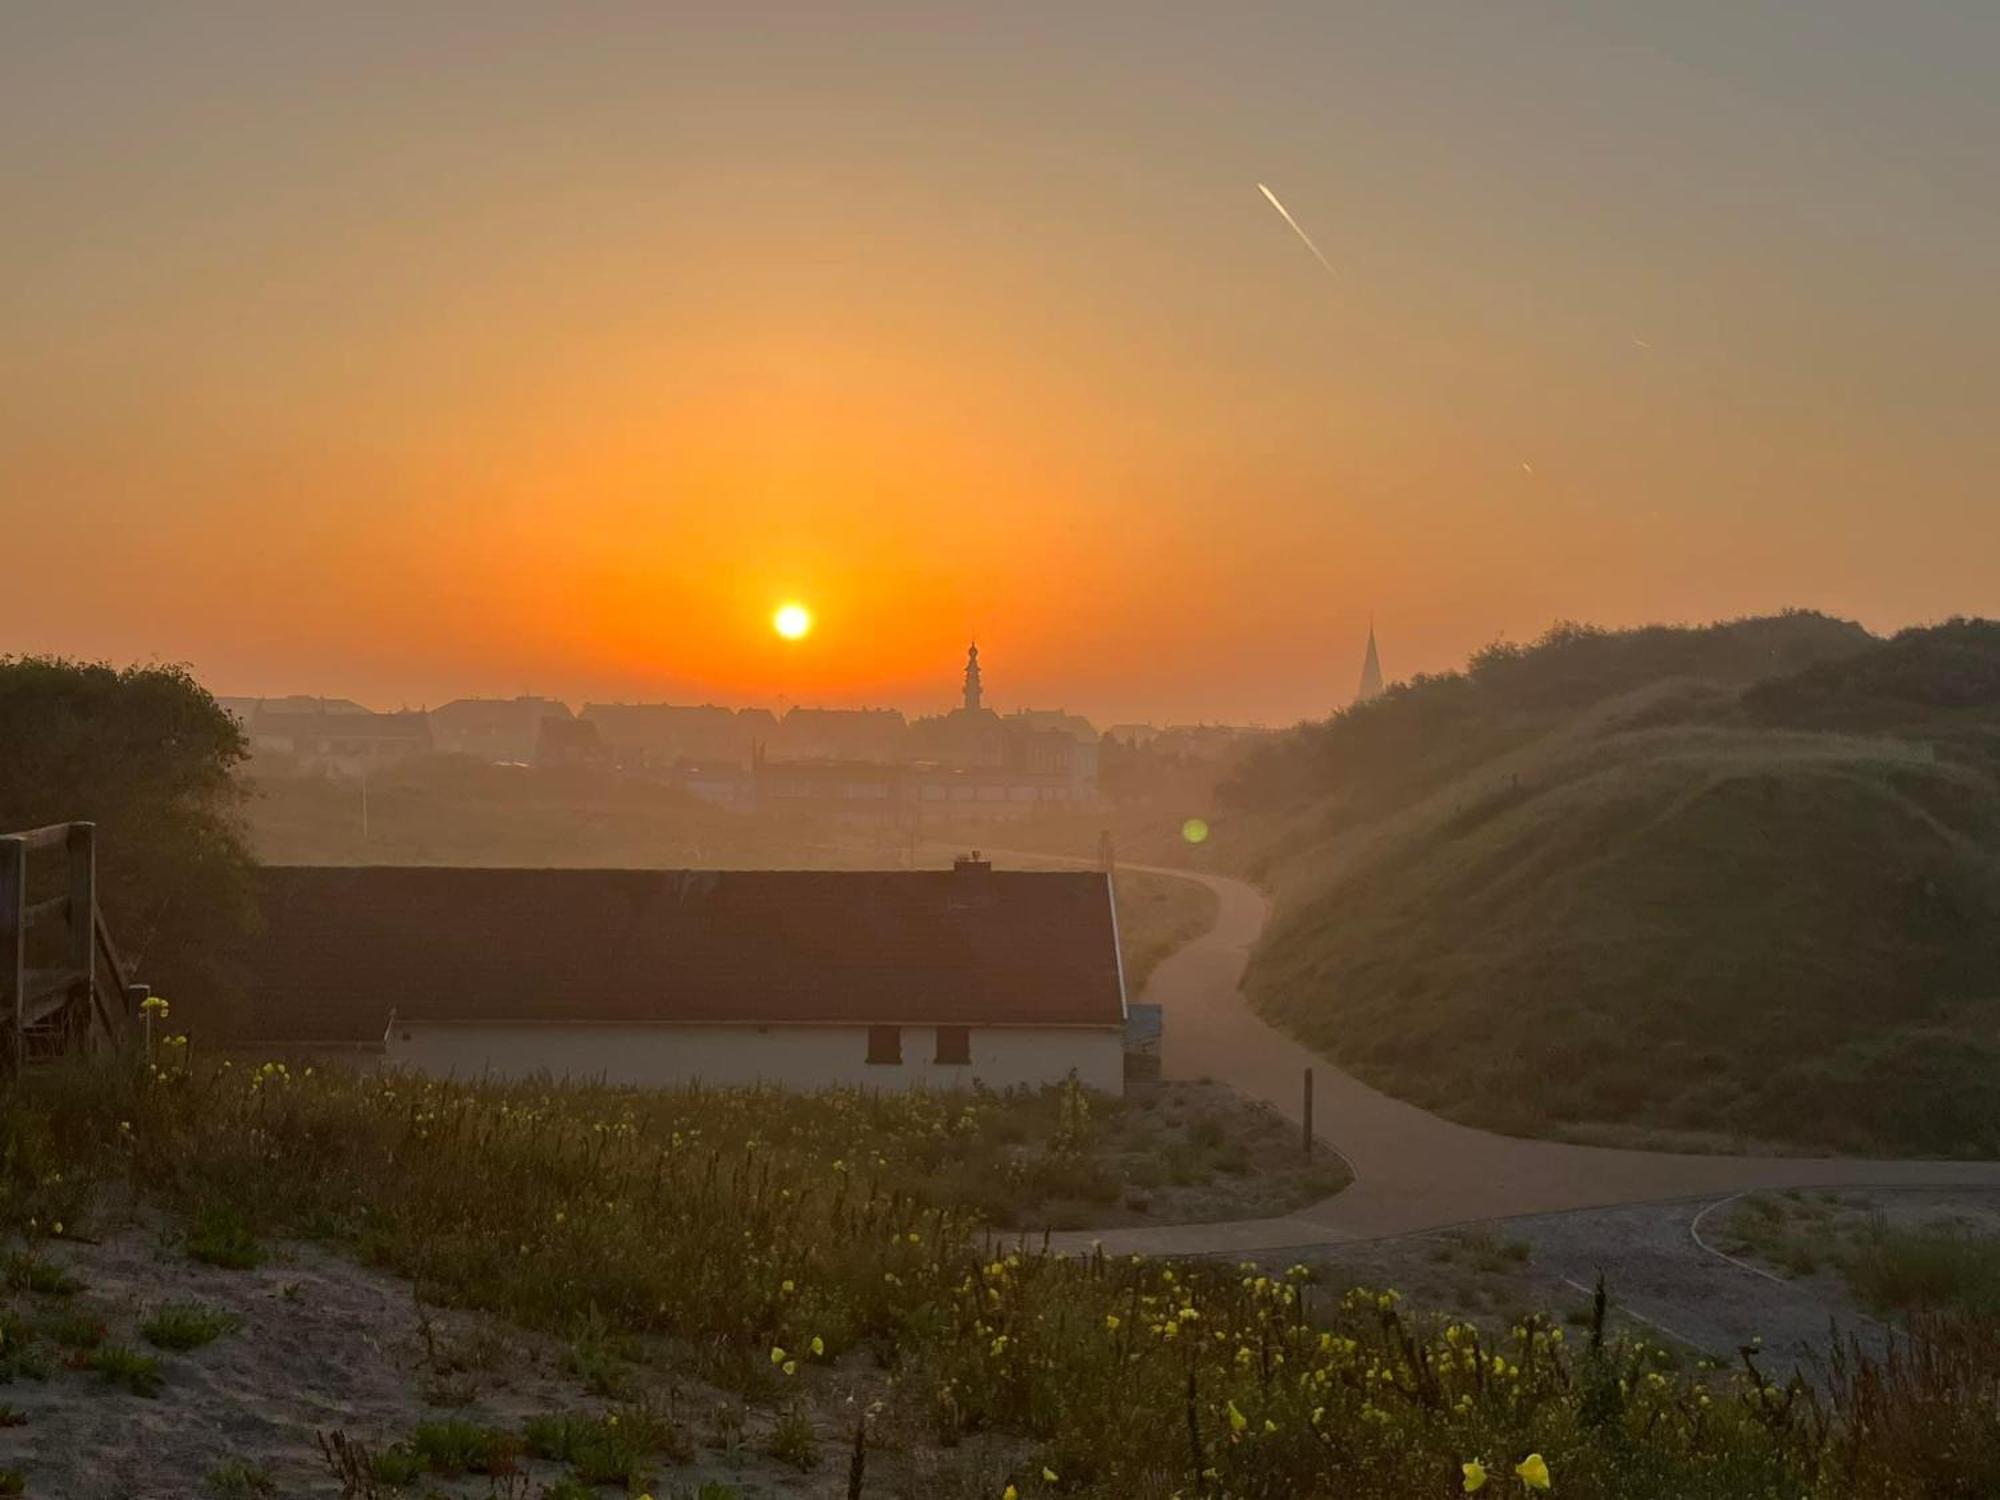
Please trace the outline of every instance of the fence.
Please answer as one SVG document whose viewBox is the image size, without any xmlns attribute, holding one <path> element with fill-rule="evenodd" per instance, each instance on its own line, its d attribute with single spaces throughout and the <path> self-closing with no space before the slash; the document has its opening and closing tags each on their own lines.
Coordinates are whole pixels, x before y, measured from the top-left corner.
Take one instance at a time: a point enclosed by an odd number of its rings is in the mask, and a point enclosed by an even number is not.
<svg viewBox="0 0 2000 1500">
<path fill-rule="evenodd" d="M 34 1062 L 121 1040 L 147 987 L 133 984 L 108 932 L 96 898 L 95 824 L 71 822 L 0 836 L 0 1029 L 0 1068 L 11 1074 Z"/>
</svg>

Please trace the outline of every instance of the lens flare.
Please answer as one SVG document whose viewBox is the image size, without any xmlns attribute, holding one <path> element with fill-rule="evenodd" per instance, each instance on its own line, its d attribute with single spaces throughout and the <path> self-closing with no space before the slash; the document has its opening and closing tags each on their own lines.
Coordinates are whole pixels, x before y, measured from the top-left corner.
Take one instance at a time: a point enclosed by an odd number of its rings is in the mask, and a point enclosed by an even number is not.
<svg viewBox="0 0 2000 1500">
<path fill-rule="evenodd" d="M 1181 835 L 1186 842 L 1192 845 L 1198 845 L 1206 841 L 1210 832 L 1209 826 L 1203 818 L 1193 817 L 1185 821 L 1181 830 Z"/>
<path fill-rule="evenodd" d="M 811 614 L 803 605 L 796 603 L 786 603 L 778 609 L 773 618 L 773 627 L 780 636 L 789 640 L 798 640 L 803 638 L 811 631 L 813 622 Z"/>
</svg>

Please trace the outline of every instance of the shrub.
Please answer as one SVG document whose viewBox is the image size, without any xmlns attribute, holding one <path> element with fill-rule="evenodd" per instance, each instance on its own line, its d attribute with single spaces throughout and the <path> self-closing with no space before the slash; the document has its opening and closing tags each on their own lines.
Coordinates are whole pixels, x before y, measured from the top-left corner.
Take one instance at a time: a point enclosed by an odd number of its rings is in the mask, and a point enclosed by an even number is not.
<svg viewBox="0 0 2000 1500">
<path fill-rule="evenodd" d="M 1977 1237 L 1955 1227 L 1928 1226 L 1906 1229 L 1879 1226 L 1865 1236 L 1846 1266 L 1849 1283 L 1863 1302 L 1881 1312 L 1920 1308 L 2000 1316 L 2000 1240 Z"/>
<path fill-rule="evenodd" d="M 240 1460 L 227 1460 L 210 1470 L 205 1481 L 207 1492 L 218 1500 L 260 1500 L 277 1494 L 276 1483 L 266 1469 Z"/>
<path fill-rule="evenodd" d="M 265 1252 L 240 1210 L 230 1205 L 211 1203 L 200 1206 L 194 1213 L 187 1229 L 185 1243 L 188 1255 L 194 1260 L 224 1269 L 254 1269 L 264 1262 Z"/>
<path fill-rule="evenodd" d="M 779 1413 L 767 1443 L 767 1450 L 773 1457 L 807 1473 L 817 1467 L 819 1460 L 817 1435 L 810 1416 L 802 1405 L 793 1404 Z"/>
<path fill-rule="evenodd" d="M 141 1334 L 156 1347 L 176 1352 L 186 1352 L 206 1345 L 238 1326 L 239 1320 L 232 1315 L 192 1303 L 169 1303 L 161 1306 L 140 1328 Z"/>
<path fill-rule="evenodd" d="M 101 1344 L 108 1331 L 102 1319 L 78 1307 L 64 1307 L 45 1314 L 38 1322 L 37 1331 L 52 1342 L 73 1351 L 87 1351 Z"/>
<path fill-rule="evenodd" d="M 14 1252 L 7 1257 L 5 1264 L 5 1281 L 10 1288 L 29 1291 L 40 1295 L 71 1296 L 82 1290 L 82 1282 L 63 1268 L 26 1252 Z"/>
<path fill-rule="evenodd" d="M 108 1383 L 120 1386 L 138 1396 L 149 1398 L 157 1396 L 164 1383 L 158 1359 L 121 1345 L 103 1345 L 94 1350 L 84 1361 L 84 1367 L 95 1371 Z"/>
<path fill-rule="evenodd" d="M 463 1474 L 500 1475 L 513 1472 L 521 1445 L 511 1434 L 458 1418 L 419 1424 L 412 1433 L 407 1446 L 426 1472 L 449 1478 Z"/>
</svg>

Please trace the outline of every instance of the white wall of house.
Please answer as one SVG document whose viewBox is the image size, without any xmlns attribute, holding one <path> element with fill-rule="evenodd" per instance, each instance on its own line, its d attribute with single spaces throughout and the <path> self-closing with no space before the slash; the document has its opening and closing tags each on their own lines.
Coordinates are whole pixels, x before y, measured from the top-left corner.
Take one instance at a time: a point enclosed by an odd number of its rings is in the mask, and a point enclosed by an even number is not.
<svg viewBox="0 0 2000 1500">
<path fill-rule="evenodd" d="M 839 1086 L 946 1089 L 977 1084 L 993 1089 L 1061 1082 L 1073 1069 L 1083 1085 L 1113 1093 L 1123 1090 L 1123 1034 L 1120 1028 L 972 1027 L 969 1064 L 939 1064 L 934 1027 L 901 1027 L 901 1064 L 870 1063 L 867 1026 L 573 1025 L 432 1024 L 396 1022 L 386 1037 L 385 1062 L 440 1076 L 558 1077 L 634 1086 L 668 1087 L 696 1082 L 720 1086 L 762 1083 L 802 1090 Z"/>
</svg>

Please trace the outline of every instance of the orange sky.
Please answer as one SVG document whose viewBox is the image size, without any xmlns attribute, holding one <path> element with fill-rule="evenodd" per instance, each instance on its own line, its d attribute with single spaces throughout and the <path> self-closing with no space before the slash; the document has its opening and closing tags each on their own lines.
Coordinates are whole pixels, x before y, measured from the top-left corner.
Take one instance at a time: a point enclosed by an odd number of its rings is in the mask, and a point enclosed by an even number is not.
<svg viewBox="0 0 2000 1500">
<path fill-rule="evenodd" d="M 1571 617 L 1618 623 L 1813 605 L 1883 628 L 1957 612 L 2000 613 L 1995 348 L 2000 22 L 1982 5 L 1556 5 L 1437 4 L 1389 7 L 1040 6 L 684 7 L 393 7 L 9 7 L 0 29 L 0 487 L 0 649 L 189 660 L 219 692 L 340 692 L 383 706 L 524 689 L 560 696 L 942 704 L 976 630 L 993 700 L 1128 718 L 1291 721 L 1345 700 L 1372 613 L 1391 676 L 1452 665 L 1481 643 Z M 1256 192 L 1268 181 L 1338 267 L 1329 277 Z M 807 643 L 779 642 L 770 611 L 795 596 L 820 622 Z"/>
</svg>

